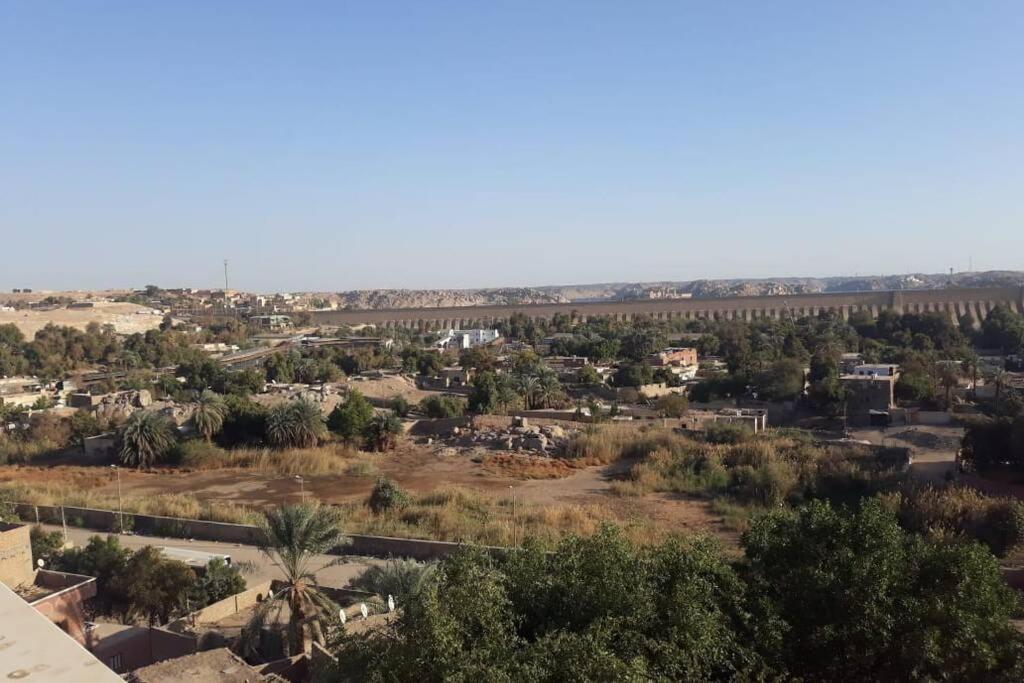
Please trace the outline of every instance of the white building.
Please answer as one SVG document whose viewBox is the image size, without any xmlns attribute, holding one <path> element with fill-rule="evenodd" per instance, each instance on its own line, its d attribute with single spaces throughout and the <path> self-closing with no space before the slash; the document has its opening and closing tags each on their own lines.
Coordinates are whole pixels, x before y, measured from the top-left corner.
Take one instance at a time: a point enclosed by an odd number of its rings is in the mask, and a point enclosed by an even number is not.
<svg viewBox="0 0 1024 683">
<path fill-rule="evenodd" d="M 441 338 L 434 342 L 434 346 L 439 349 L 456 349 L 461 350 L 492 343 L 500 337 L 498 330 L 494 329 L 471 329 L 469 330 L 451 330 L 442 334 Z"/>
<path fill-rule="evenodd" d="M 859 376 L 893 377 L 898 379 L 899 373 L 899 365 L 891 364 L 865 364 L 856 366 L 851 374 Z"/>
</svg>

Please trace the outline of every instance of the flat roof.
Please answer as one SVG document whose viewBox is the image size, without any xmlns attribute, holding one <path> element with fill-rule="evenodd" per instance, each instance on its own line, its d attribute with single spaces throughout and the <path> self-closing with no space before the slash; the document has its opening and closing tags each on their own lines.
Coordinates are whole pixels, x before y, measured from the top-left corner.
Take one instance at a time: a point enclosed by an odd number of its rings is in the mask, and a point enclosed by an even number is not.
<svg viewBox="0 0 1024 683">
<path fill-rule="evenodd" d="M 48 619 L 19 597 L 4 584 L 0 584 L 0 673 L 2 679 L 25 679 L 61 683 L 123 683 L 121 678 Z"/>
<path fill-rule="evenodd" d="M 193 683 L 255 683 L 266 680 L 258 671 L 224 647 L 168 660 L 138 669 L 132 674 L 138 683 L 188 682 Z"/>
</svg>

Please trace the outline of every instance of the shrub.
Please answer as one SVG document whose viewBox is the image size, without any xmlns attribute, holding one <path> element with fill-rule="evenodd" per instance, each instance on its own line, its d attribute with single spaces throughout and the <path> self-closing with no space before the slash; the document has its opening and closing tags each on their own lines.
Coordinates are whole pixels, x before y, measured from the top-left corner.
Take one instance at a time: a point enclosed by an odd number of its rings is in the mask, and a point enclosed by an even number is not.
<svg viewBox="0 0 1024 683">
<path fill-rule="evenodd" d="M 388 510 L 404 508 L 409 505 L 410 501 L 409 495 L 395 483 L 388 479 L 384 478 L 379 478 L 371 492 L 368 501 L 369 507 L 376 513 L 380 513 Z"/>
<path fill-rule="evenodd" d="M 791 467 L 783 462 L 771 462 L 758 467 L 743 465 L 734 469 L 732 473 L 732 481 L 729 492 L 742 502 L 753 503 L 766 507 L 777 507 L 785 501 L 796 484 L 796 477 Z"/>
<path fill-rule="evenodd" d="M 450 396 L 431 396 L 424 399 L 420 402 L 420 410 L 428 417 L 434 419 L 457 417 L 464 415 L 466 408 L 466 404 L 463 400 Z"/>
<path fill-rule="evenodd" d="M 980 540 L 987 545 L 997 557 L 1005 557 L 1024 542 L 1024 504 L 1018 501 L 1010 500 L 1001 500 L 990 505 L 984 516 L 979 535 Z"/>
<path fill-rule="evenodd" d="M 688 409 L 688 401 L 685 396 L 678 394 L 667 394 L 657 399 L 656 408 L 663 417 L 679 418 L 685 415 Z"/>
<path fill-rule="evenodd" d="M 717 444 L 735 444 L 743 442 L 750 438 L 751 432 L 742 425 L 726 422 L 715 422 L 707 426 L 704 437 L 707 442 Z"/>
<path fill-rule="evenodd" d="M 393 411 L 396 416 L 403 418 L 408 417 L 411 407 L 407 399 L 400 395 L 396 395 L 389 400 L 386 407 Z"/>
</svg>

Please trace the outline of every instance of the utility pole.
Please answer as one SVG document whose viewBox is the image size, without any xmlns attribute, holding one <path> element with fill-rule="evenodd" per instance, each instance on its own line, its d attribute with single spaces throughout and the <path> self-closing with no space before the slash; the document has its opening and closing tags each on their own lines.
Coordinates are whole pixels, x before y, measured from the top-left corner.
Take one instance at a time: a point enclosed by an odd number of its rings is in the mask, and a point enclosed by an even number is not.
<svg viewBox="0 0 1024 683">
<path fill-rule="evenodd" d="M 117 465 L 111 465 L 111 468 L 115 470 L 117 481 L 118 503 L 118 513 L 120 533 L 124 535 L 124 525 L 121 483 L 120 470 Z"/>
</svg>

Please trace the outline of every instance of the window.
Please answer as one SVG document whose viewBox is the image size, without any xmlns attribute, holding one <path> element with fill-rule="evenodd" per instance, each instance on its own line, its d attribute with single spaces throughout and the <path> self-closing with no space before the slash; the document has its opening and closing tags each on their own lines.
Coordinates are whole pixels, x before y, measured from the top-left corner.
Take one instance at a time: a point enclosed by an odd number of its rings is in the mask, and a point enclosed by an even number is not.
<svg viewBox="0 0 1024 683">
<path fill-rule="evenodd" d="M 110 669 L 116 672 L 121 672 L 123 669 L 123 657 L 121 653 L 119 653 L 112 656 L 108 661 L 108 665 Z"/>
</svg>

